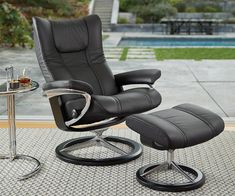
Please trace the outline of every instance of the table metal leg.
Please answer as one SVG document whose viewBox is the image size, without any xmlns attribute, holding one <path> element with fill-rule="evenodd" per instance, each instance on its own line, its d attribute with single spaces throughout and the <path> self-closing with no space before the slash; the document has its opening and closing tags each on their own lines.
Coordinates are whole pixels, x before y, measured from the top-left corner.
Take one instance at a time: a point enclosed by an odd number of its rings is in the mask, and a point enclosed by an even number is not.
<svg viewBox="0 0 235 196">
<path fill-rule="evenodd" d="M 21 176 L 17 177 L 18 180 L 23 180 L 28 178 L 32 176 L 38 172 L 41 168 L 41 164 L 38 160 L 33 157 L 26 155 L 17 155 L 16 150 L 16 134 L 15 115 L 15 95 L 8 95 L 7 98 L 8 117 L 9 129 L 9 137 L 10 143 L 9 147 L 10 152 L 9 155 L 0 155 L 0 159 L 10 159 L 10 161 L 13 161 L 15 159 L 22 159 L 34 162 L 35 163 L 36 163 L 35 167 L 28 173 Z"/>
<path fill-rule="evenodd" d="M 23 180 L 31 177 L 40 171 L 42 165 L 41 164 L 36 158 L 26 155 L 18 155 L 17 154 L 16 159 L 22 159 L 34 162 L 36 164 L 34 168 L 35 169 L 30 170 L 32 171 L 21 176 L 18 176 L 17 179 L 19 180 Z"/>
<path fill-rule="evenodd" d="M 8 95 L 7 98 L 8 117 L 9 131 L 9 135 L 10 143 L 9 148 L 10 146 L 10 159 L 11 161 L 15 159 L 13 158 L 16 158 L 16 133 L 15 116 L 15 96 L 13 95 Z"/>
</svg>

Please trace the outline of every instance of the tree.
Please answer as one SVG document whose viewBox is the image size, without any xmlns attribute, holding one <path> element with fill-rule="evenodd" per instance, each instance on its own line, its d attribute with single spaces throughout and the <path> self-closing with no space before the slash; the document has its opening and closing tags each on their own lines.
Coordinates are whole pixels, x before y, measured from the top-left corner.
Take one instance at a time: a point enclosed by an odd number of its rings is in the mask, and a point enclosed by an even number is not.
<svg viewBox="0 0 235 196">
<path fill-rule="evenodd" d="M 23 47 L 27 46 L 32 47 L 33 43 L 32 39 L 30 36 L 31 32 L 31 28 L 27 20 L 21 12 L 16 8 L 10 4 L 9 4 L 5 2 L 5 3 L 0 4 L 0 45 L 9 45 L 12 47 L 18 45 Z"/>
</svg>

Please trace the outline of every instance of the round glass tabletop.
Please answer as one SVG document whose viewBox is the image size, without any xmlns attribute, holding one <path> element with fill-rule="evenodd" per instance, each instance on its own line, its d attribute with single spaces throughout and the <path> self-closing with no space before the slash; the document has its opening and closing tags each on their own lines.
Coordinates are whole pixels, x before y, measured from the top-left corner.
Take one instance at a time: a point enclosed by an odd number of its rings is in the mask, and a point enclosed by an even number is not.
<svg viewBox="0 0 235 196">
<path fill-rule="evenodd" d="M 0 95 L 9 95 L 13 94 L 24 93 L 35 90 L 39 87 L 39 85 L 36 81 L 32 81 L 30 85 L 26 86 L 25 87 L 21 86 L 20 87 L 16 89 L 12 89 L 8 87 L 7 83 L 4 83 L 0 85 Z"/>
</svg>

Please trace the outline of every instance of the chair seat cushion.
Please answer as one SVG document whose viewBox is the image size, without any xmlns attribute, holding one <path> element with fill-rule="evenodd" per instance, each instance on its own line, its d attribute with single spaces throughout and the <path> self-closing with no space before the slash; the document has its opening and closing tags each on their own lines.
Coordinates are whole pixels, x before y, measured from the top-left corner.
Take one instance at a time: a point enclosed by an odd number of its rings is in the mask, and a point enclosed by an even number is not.
<svg viewBox="0 0 235 196">
<path fill-rule="evenodd" d="M 128 127 L 140 134 L 141 139 L 142 143 L 148 146 L 161 150 L 165 150 L 183 148 L 195 145 L 209 140 L 221 133 L 224 129 L 224 121 L 216 114 L 208 110 L 198 106 L 190 104 L 182 104 L 172 108 L 148 114 L 139 114 L 128 117 L 126 122 Z"/>
<path fill-rule="evenodd" d="M 79 122 L 79 124 L 84 123 L 91 123 L 103 120 L 114 117 L 121 117 L 125 116 L 139 113 L 147 111 L 152 109 L 158 106 L 161 102 L 161 97 L 158 91 L 154 89 L 146 88 L 136 88 L 132 89 L 126 90 L 118 94 L 110 96 L 98 95 L 92 95 L 91 104 L 88 111 L 84 116 Z M 65 106 L 69 116 L 72 109 L 81 110 L 81 101 L 85 100 L 74 99 L 66 102 Z M 71 118 L 71 116 L 68 117 Z"/>
</svg>

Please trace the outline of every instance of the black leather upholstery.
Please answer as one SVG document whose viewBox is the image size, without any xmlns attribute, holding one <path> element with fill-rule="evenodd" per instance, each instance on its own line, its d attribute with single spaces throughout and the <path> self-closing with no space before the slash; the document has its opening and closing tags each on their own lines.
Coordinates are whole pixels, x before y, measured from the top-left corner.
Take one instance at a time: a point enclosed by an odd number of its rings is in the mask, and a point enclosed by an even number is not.
<svg viewBox="0 0 235 196">
<path fill-rule="evenodd" d="M 90 16 L 79 20 L 51 21 L 41 18 L 35 17 L 34 21 L 36 53 L 41 68 L 47 82 L 58 80 L 80 80 L 89 83 L 93 88 L 95 94 L 110 95 L 120 92 L 115 82 L 114 77 L 105 60 L 102 45 L 101 23 L 98 16 Z M 72 49 L 68 49 L 70 45 Z M 84 39 L 89 41 L 84 41 Z"/>
<path fill-rule="evenodd" d="M 65 23 L 66 22 L 57 21 L 53 21 L 51 22 L 52 26 L 53 34 L 55 42 L 55 45 L 58 51 L 63 53 L 67 53 L 80 51 L 86 49 L 88 45 L 88 35 L 87 37 L 88 32 L 85 21 L 83 20 L 70 20 L 69 22 Z"/>
<path fill-rule="evenodd" d="M 136 84 L 154 84 L 156 80 L 160 78 L 161 74 L 161 71 L 156 69 L 143 69 L 141 70 L 131 71 L 123 73 L 117 74 L 115 76 L 116 83 L 121 86 L 121 85 Z"/>
<path fill-rule="evenodd" d="M 195 145 L 209 140 L 221 133 L 224 129 L 224 123 L 222 119 L 216 114 L 208 110 L 201 107 L 190 104 L 183 104 L 177 106 L 170 109 L 160 111 L 148 114 L 139 114 L 128 117 L 126 122 L 128 127 L 140 134 L 142 143 L 151 147 L 156 148 L 160 150 L 165 150 L 183 148 Z"/>
<path fill-rule="evenodd" d="M 112 96 L 92 95 L 92 101 L 89 110 L 85 115 L 80 121 L 80 123 L 91 123 L 95 121 L 99 121 L 107 118 L 111 116 L 114 117 L 123 117 L 149 110 L 158 106 L 161 101 L 161 96 L 156 90 L 147 88 L 139 88 L 135 89 L 131 89 Z M 66 102 L 67 111 L 72 111 L 72 109 L 81 110 L 81 105 L 85 103 L 83 99 L 75 99 Z M 67 116 L 72 117 L 72 113 L 67 113 Z"/>
<path fill-rule="evenodd" d="M 78 80 L 58 80 L 60 81 L 56 81 L 45 83 L 42 88 L 44 91 L 49 90 L 60 88 L 72 89 L 87 92 L 89 94 L 93 94 L 93 90 L 92 86 L 85 82 Z"/>
<path fill-rule="evenodd" d="M 43 74 L 48 84 L 43 88 L 72 88 L 85 91 L 92 94 L 91 104 L 89 109 L 85 115 L 77 124 L 82 124 L 91 123 L 114 117 L 122 117 L 128 115 L 147 111 L 156 107 L 161 103 L 161 95 L 155 89 L 138 88 L 122 92 L 122 85 L 131 83 L 136 84 L 136 83 L 151 84 L 157 80 L 160 76 L 160 71 L 156 70 L 136 72 L 124 73 L 114 76 L 108 66 L 104 56 L 102 44 L 102 35 L 101 22 L 98 16 L 92 15 L 82 19 L 58 21 L 52 21 L 36 17 L 33 19 L 34 23 L 34 36 L 37 58 Z M 69 95 L 62 95 L 58 100 L 65 121 L 72 119 L 72 110 L 77 110 L 78 115 L 85 104 L 85 99 L 79 96 Z"/>
</svg>

